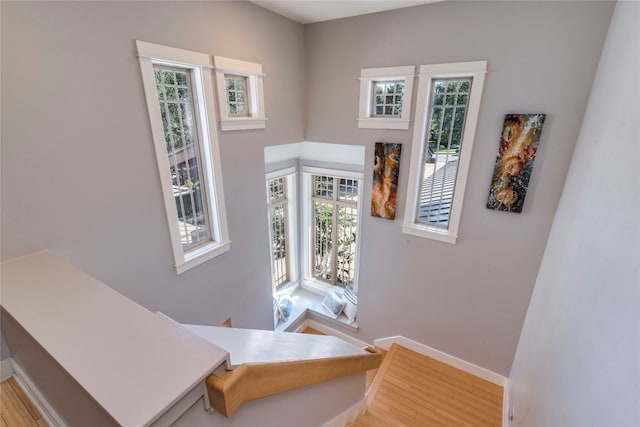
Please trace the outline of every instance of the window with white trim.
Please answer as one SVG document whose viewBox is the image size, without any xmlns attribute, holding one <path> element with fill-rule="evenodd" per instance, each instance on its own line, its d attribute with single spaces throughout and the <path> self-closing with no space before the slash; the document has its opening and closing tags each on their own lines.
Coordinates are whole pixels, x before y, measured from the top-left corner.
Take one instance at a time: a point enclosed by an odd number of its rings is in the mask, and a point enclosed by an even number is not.
<svg viewBox="0 0 640 427">
<path fill-rule="evenodd" d="M 358 128 L 408 129 L 410 121 L 411 100 L 415 66 L 403 66 L 399 67 L 361 69 L 360 86 L 360 96 Z"/>
<path fill-rule="evenodd" d="M 220 126 L 222 131 L 233 130 L 257 129 L 266 128 L 266 119 L 264 109 L 263 81 L 262 64 L 253 63 L 224 57 L 214 56 L 218 95 Z"/>
<path fill-rule="evenodd" d="M 147 105 L 169 227 L 169 231 L 177 273 L 181 273 L 230 249 L 226 224 L 216 129 L 210 57 L 209 55 L 144 42 L 136 41 Z"/>
<path fill-rule="evenodd" d="M 404 233 L 430 238 L 450 243 L 456 242 L 476 126 L 486 67 L 486 61 L 431 65 L 420 66 L 416 122 L 413 138 L 409 185 L 403 227 Z"/>
<path fill-rule="evenodd" d="M 361 174 L 353 173 L 341 175 L 339 171 L 324 170 L 317 168 L 310 168 L 305 175 L 305 183 L 308 193 L 306 215 L 309 233 L 306 245 L 306 286 L 320 290 L 329 290 L 333 285 L 357 292 L 357 285 L 359 254 L 359 240 L 360 218 L 358 210 L 361 197 Z"/>
<path fill-rule="evenodd" d="M 271 253 L 272 265 L 272 280 L 274 288 L 277 290 L 283 285 L 290 281 L 290 263 L 288 237 L 288 231 L 289 219 L 287 206 L 288 202 L 287 181 L 286 177 L 278 177 L 267 181 L 267 185 L 269 208 L 268 212 L 270 227 L 270 237 L 272 249 Z"/>
</svg>

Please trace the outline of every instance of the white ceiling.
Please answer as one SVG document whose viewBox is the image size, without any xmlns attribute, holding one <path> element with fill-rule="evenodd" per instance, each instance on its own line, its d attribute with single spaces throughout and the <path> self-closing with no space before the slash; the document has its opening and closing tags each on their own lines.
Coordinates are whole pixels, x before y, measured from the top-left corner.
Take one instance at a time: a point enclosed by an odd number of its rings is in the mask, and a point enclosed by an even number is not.
<svg viewBox="0 0 640 427">
<path fill-rule="evenodd" d="M 353 16 L 420 5 L 445 0 L 251 0 L 252 3 L 270 10 L 302 24 L 306 24 Z"/>
</svg>

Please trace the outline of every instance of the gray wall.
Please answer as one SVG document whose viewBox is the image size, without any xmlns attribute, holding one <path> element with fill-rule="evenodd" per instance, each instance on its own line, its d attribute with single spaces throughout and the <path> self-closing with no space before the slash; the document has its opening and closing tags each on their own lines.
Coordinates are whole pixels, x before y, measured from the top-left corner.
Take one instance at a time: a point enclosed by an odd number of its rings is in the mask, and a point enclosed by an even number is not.
<svg viewBox="0 0 640 427">
<path fill-rule="evenodd" d="M 638 77 L 640 73 L 640 3 L 619 1 L 615 11 L 560 204 L 555 217 L 511 373 L 513 395 L 511 401 L 516 411 L 515 426 L 640 426 L 640 287 L 640 175 L 637 164 L 640 153 L 640 134 L 637 126 L 640 110 Z"/>
<path fill-rule="evenodd" d="M 302 26 L 247 2 L 2 2 L 2 189 L 2 260 L 47 248 L 151 310 L 160 310 L 182 322 L 216 324 L 231 316 L 234 325 L 266 329 L 273 327 L 265 199 L 263 150 L 266 145 L 303 141 L 303 63 L 304 35 Z M 265 87 L 267 130 L 220 133 L 223 178 L 232 251 L 178 276 L 175 270 L 138 61 L 135 55 L 135 39 L 263 64 Z"/>
<path fill-rule="evenodd" d="M 403 335 L 501 374 L 508 375 L 549 231 L 575 143 L 613 7 L 612 2 L 445 2 L 305 26 L 306 140 L 366 145 L 365 189 L 371 186 L 373 146 L 376 141 L 403 143 L 398 200 L 398 217 L 394 222 L 368 216 L 369 194 L 364 198 L 358 323 L 360 338 L 369 342 L 374 338 Z M 457 244 L 453 245 L 402 234 L 400 225 L 404 212 L 411 148 L 412 128 L 408 131 L 365 130 L 356 128 L 360 68 L 467 61 L 488 59 L 488 68 Z M 544 113 L 548 114 L 522 215 L 492 211 L 485 208 L 502 122 L 506 113 Z"/>
</svg>

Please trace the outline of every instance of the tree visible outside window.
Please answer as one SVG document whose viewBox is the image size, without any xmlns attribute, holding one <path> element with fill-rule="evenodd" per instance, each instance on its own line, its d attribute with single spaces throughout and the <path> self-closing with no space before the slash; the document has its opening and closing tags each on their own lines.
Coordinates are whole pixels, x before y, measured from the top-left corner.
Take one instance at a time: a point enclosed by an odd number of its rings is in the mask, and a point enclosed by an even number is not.
<svg viewBox="0 0 640 427">
<path fill-rule="evenodd" d="M 487 64 L 486 60 L 460 63 L 425 65 L 420 66 L 416 113 L 409 179 L 404 222 L 402 228 L 405 233 L 449 243 L 456 242 L 468 172 L 470 167 L 472 149 Z"/>
<path fill-rule="evenodd" d="M 287 238 L 288 221 L 287 198 L 287 185 L 285 176 L 268 180 L 267 184 L 269 205 L 270 234 L 272 249 L 271 257 L 272 259 L 272 277 L 273 285 L 276 290 L 289 281 L 289 262 Z"/>
<path fill-rule="evenodd" d="M 207 216 L 206 205 L 200 184 L 201 170 L 200 150 L 195 129 L 194 107 L 192 101 L 193 97 L 190 85 L 191 77 L 189 69 L 179 69 L 162 66 L 154 66 L 154 74 L 166 145 L 174 197 L 176 205 L 182 247 L 187 250 L 211 239 Z"/>
<path fill-rule="evenodd" d="M 432 101 L 430 109 L 428 143 L 426 148 L 424 170 L 420 191 L 420 199 L 417 217 L 417 222 L 426 223 L 445 228 L 448 227 L 455 188 L 455 184 L 458 168 L 458 161 L 471 85 L 471 79 L 452 79 L 450 80 L 434 80 L 430 97 Z"/>
<path fill-rule="evenodd" d="M 386 82 L 375 82 L 372 84 L 374 93 L 372 97 L 373 103 L 372 116 L 400 117 L 402 113 L 404 86 L 404 81 L 388 81 Z"/>
<path fill-rule="evenodd" d="M 227 96 L 227 105 L 229 116 L 247 116 L 249 113 L 247 107 L 247 81 L 246 77 L 229 75 L 225 77 Z"/>
<path fill-rule="evenodd" d="M 316 278 L 338 286 L 353 289 L 356 272 L 356 261 L 358 213 L 358 180 L 322 175 L 312 175 L 313 228 L 312 251 L 312 274 Z"/>
<path fill-rule="evenodd" d="M 224 205 L 220 159 L 218 149 L 215 101 L 213 96 L 211 55 L 154 44 L 137 40 L 136 44 L 149 119 L 151 134 L 155 150 L 171 246 L 174 257 L 176 272 L 179 274 L 229 250 L 231 242 L 228 238 Z"/>
</svg>

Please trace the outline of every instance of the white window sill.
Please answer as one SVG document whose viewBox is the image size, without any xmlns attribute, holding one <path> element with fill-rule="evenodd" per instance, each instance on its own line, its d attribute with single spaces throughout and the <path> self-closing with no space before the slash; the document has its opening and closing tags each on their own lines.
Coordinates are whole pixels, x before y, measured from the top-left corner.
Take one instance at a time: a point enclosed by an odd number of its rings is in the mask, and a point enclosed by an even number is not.
<svg viewBox="0 0 640 427">
<path fill-rule="evenodd" d="M 451 244 L 455 244 L 457 240 L 457 235 L 452 234 L 447 230 L 441 229 L 420 224 L 414 224 L 408 225 L 402 225 L 402 231 L 403 233 L 439 241 Z"/>
<path fill-rule="evenodd" d="M 291 326 L 308 318 L 312 318 L 330 326 L 337 326 L 353 332 L 358 332 L 358 327 L 356 323 L 350 323 L 349 319 L 342 313 L 337 319 L 333 319 L 322 305 L 324 296 L 298 287 L 293 293 L 289 295 L 293 303 L 292 313 L 286 321 L 280 321 L 275 327 L 275 331 L 287 331 Z"/>
<path fill-rule="evenodd" d="M 358 128 L 383 129 L 387 129 L 408 130 L 410 122 L 409 120 L 398 119 L 394 118 L 372 118 L 358 118 Z"/>
<path fill-rule="evenodd" d="M 175 267 L 178 275 L 193 268 L 230 250 L 231 241 L 225 241 L 223 242 L 213 242 L 202 247 L 185 254 L 185 259 L 183 263 L 177 263 Z"/>
<path fill-rule="evenodd" d="M 225 119 L 220 121 L 220 128 L 222 131 L 235 130 L 241 130 L 262 129 L 266 128 L 266 118 L 244 117 L 239 117 L 235 118 L 231 118 Z"/>
</svg>

